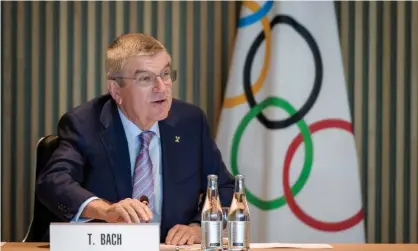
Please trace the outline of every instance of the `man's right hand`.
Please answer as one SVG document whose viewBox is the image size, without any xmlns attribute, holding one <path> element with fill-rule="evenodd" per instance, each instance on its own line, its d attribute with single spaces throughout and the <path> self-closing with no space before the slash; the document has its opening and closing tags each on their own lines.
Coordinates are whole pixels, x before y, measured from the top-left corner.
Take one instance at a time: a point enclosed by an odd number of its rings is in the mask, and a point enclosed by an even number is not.
<svg viewBox="0 0 418 251">
<path fill-rule="evenodd" d="M 118 223 L 122 222 L 126 223 L 130 223 L 149 222 L 152 218 L 152 213 L 148 206 L 136 199 L 127 198 L 123 200 L 116 203 L 112 204 L 100 199 L 91 201 L 86 207 L 83 211 L 82 216 L 83 218 L 96 219 L 104 220 L 104 221 L 112 223 Z"/>
<path fill-rule="evenodd" d="M 152 218 L 152 213 L 148 206 L 138 200 L 134 199 L 127 198 L 117 203 L 111 204 L 106 211 L 106 222 L 121 222 L 130 223 L 149 222 Z"/>
</svg>

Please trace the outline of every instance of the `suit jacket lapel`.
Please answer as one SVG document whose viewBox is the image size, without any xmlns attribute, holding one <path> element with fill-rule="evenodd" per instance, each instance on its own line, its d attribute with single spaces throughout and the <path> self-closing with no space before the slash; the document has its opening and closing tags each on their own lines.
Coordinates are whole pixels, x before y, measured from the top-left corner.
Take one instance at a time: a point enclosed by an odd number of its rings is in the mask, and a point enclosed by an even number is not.
<svg viewBox="0 0 418 251">
<path fill-rule="evenodd" d="M 176 122 L 175 118 L 169 114 L 169 115 L 165 120 L 159 121 L 159 125 L 161 138 L 161 145 L 162 153 L 161 151 L 162 161 L 162 166 L 163 174 L 162 172 L 163 182 L 163 195 L 162 212 L 161 225 L 165 227 L 165 216 L 170 212 L 166 211 L 171 209 L 168 208 L 171 203 L 175 203 L 175 198 L 174 194 L 172 194 L 175 190 L 175 185 L 172 178 L 169 178 L 175 176 L 177 171 L 172 160 L 175 158 L 172 156 L 176 154 L 175 144 Z"/>
<path fill-rule="evenodd" d="M 120 198 L 120 200 L 132 196 L 132 180 L 130 166 L 130 159 L 128 145 L 121 120 L 118 113 L 116 104 L 111 98 L 104 106 L 100 118 L 104 128 L 101 135 L 101 139 L 104 147 L 106 149 L 108 158 L 115 181 L 116 188 Z"/>
</svg>

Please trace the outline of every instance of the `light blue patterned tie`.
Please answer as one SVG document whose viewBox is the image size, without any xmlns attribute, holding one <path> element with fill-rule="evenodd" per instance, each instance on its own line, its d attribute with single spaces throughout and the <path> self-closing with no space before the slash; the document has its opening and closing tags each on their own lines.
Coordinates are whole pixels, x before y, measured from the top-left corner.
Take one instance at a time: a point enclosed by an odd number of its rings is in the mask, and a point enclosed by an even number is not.
<svg viewBox="0 0 418 251">
<path fill-rule="evenodd" d="M 145 131 L 139 135 L 140 143 L 140 151 L 136 159 L 133 182 L 133 199 L 140 199 L 140 197 L 144 195 L 148 197 L 149 201 L 149 206 L 152 210 L 154 203 L 154 182 L 153 177 L 152 164 L 149 152 L 149 145 L 153 135 L 153 132 L 149 131 Z"/>
</svg>

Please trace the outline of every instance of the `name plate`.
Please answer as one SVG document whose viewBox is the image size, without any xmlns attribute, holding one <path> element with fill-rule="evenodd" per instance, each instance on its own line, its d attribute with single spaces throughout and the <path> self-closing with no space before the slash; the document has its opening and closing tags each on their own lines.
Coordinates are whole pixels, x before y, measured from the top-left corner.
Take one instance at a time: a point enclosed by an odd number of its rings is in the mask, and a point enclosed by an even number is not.
<svg viewBox="0 0 418 251">
<path fill-rule="evenodd" d="M 95 223 L 50 223 L 50 251 L 72 251 L 76 250 L 85 251 L 96 251 L 109 250 L 128 251 L 136 250 L 159 251 L 160 234 L 159 231 L 159 224 L 154 223 L 132 224 Z"/>
</svg>

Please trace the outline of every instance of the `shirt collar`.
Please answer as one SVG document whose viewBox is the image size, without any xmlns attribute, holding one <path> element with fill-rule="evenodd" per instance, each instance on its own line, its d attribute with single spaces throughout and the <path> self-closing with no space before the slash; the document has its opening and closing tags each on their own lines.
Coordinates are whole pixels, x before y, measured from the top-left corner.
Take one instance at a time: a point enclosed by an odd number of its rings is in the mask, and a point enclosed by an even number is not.
<svg viewBox="0 0 418 251">
<path fill-rule="evenodd" d="M 129 137 L 127 138 L 135 138 L 140 135 L 143 131 L 138 127 L 123 114 L 119 108 L 118 109 L 118 110 L 125 132 Z M 157 137 L 160 138 L 160 134 L 159 129 L 158 122 L 159 121 L 155 122 L 149 130 L 150 131 L 154 132 Z"/>
</svg>

